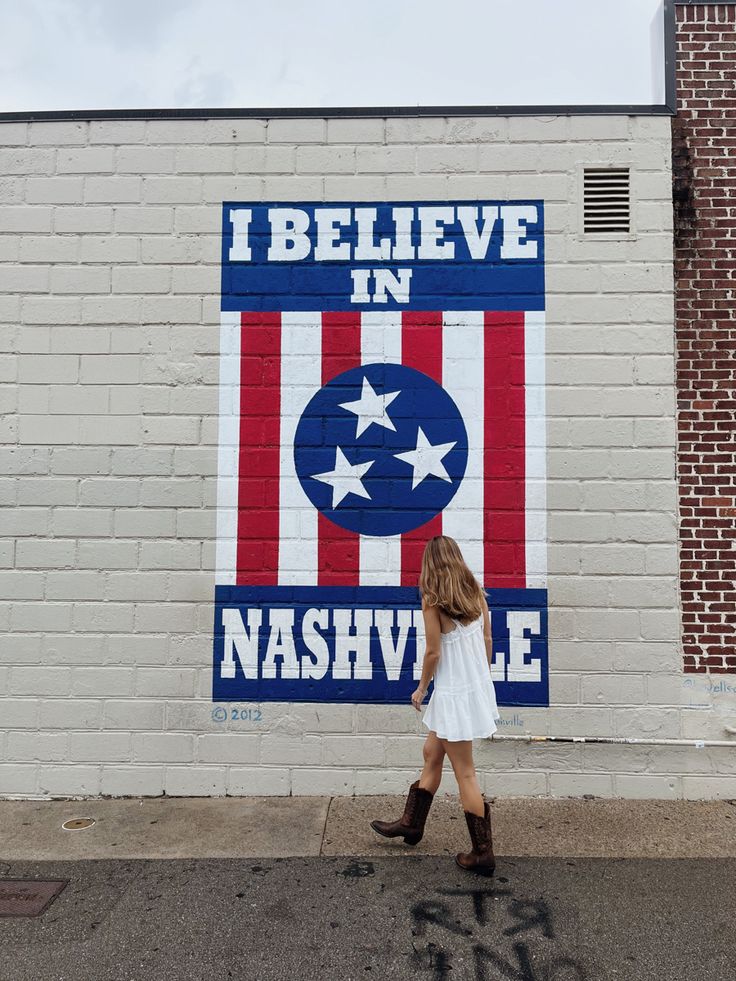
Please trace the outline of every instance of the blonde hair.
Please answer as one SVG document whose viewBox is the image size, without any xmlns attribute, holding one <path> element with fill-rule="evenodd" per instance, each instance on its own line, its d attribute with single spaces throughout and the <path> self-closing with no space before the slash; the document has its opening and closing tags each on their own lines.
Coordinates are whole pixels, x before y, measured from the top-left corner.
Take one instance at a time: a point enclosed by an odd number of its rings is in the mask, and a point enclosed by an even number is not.
<svg viewBox="0 0 736 981">
<path fill-rule="evenodd" d="M 437 606 L 453 619 L 469 619 L 474 620 L 481 616 L 484 608 L 484 591 L 465 562 L 461 550 L 453 538 L 441 535 L 431 538 L 426 544 L 422 559 L 419 586 L 423 599 L 428 606 Z"/>
</svg>

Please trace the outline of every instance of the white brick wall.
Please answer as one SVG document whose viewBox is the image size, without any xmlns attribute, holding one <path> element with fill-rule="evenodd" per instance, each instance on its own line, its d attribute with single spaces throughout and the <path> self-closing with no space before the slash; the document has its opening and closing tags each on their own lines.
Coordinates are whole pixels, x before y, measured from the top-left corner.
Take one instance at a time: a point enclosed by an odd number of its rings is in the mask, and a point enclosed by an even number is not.
<svg viewBox="0 0 736 981">
<path fill-rule="evenodd" d="M 509 733 L 722 738 L 729 709 L 724 697 L 683 685 L 678 637 L 674 451 L 674 398 L 670 146 L 668 118 L 402 119 L 149 120 L 0 124 L 0 461 L 1 795 L 402 793 L 420 765 L 423 728 L 412 707 L 263 703 L 263 722 L 213 720 L 210 693 L 217 448 L 220 203 L 224 199 L 544 198 L 546 203 L 548 319 L 547 337 L 551 708 L 503 710 Z M 477 744 L 476 759 L 483 789 L 494 794 L 582 794 L 667 797 L 732 796 L 736 767 L 731 751 L 634 746 Z M 578 167 L 603 161 L 631 165 L 636 236 L 630 240 L 590 242 L 579 235 Z M 443 789 L 457 790 L 448 765 Z"/>
</svg>

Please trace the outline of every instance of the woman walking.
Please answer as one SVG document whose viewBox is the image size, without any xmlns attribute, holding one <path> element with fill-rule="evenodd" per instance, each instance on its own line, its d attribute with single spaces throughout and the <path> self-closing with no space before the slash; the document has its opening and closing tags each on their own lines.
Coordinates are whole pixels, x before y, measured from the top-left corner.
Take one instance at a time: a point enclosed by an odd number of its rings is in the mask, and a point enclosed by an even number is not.
<svg viewBox="0 0 736 981">
<path fill-rule="evenodd" d="M 445 754 L 449 756 L 458 785 L 472 847 L 470 852 L 457 854 L 455 860 L 460 867 L 483 875 L 491 875 L 495 867 L 492 839 L 490 806 L 481 793 L 472 757 L 472 739 L 490 736 L 496 729 L 499 716 L 490 667 L 492 655 L 490 618 L 484 591 L 469 569 L 455 540 L 446 536 L 436 536 L 428 541 L 423 554 L 419 585 L 425 629 L 426 648 L 419 686 L 410 698 L 418 712 L 433 676 L 434 688 L 421 721 L 429 730 L 423 749 L 424 765 L 420 778 L 411 785 L 402 817 L 392 822 L 373 820 L 370 827 L 385 837 L 401 836 L 407 844 L 417 844 L 423 836 L 425 822 L 434 796 L 440 785 Z"/>
</svg>

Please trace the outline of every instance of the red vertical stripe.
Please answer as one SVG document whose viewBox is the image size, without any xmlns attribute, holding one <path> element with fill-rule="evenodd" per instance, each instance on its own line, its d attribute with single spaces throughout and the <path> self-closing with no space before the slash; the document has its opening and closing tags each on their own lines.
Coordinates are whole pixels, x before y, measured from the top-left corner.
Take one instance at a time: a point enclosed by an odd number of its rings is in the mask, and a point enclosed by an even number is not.
<svg viewBox="0 0 736 981">
<path fill-rule="evenodd" d="M 402 363 L 423 372 L 442 385 L 442 312 L 407 311 L 402 316 Z M 442 519 L 440 513 L 423 525 L 401 536 L 401 586 L 416 586 L 420 572 L 422 555 L 427 541 L 432 537 L 442 533 Z"/>
<path fill-rule="evenodd" d="M 484 451 L 484 566 L 486 587 L 526 587 L 525 563 L 525 375 L 524 312 L 485 312 Z"/>
<path fill-rule="evenodd" d="M 281 317 L 279 313 L 242 312 L 241 317 L 240 427 L 238 506 L 237 584 L 274 585 L 278 583 L 279 528 L 281 333 Z"/>
<path fill-rule="evenodd" d="M 318 521 L 318 585 L 346 585 L 357 586 L 359 582 L 359 535 L 335 524 L 319 512 Z M 340 373 L 359 366 L 361 362 L 361 328 L 360 313 L 349 312 L 324 312 L 322 318 L 322 384 L 326 383 Z"/>
</svg>

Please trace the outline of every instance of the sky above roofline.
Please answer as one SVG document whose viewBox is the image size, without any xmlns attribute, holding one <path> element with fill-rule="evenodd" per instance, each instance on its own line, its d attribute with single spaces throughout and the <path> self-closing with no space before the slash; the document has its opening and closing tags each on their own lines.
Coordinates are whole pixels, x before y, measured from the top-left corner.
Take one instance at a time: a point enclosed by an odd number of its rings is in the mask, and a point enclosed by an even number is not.
<svg viewBox="0 0 736 981">
<path fill-rule="evenodd" d="M 245 0 L 0 0 L 6 43 L 0 73 L 0 112 L 90 109 L 289 108 L 396 106 L 651 105 L 665 102 L 662 0 L 452 0 L 375 0 L 363 5 L 337 0 L 274 0 L 269 4 Z"/>
</svg>

